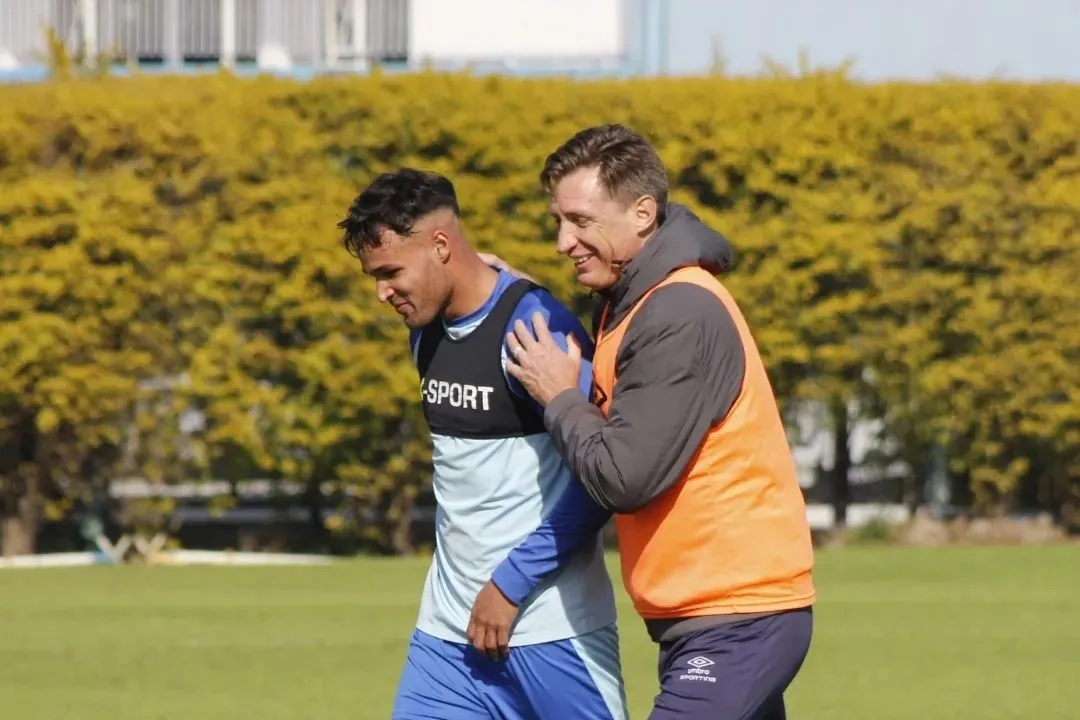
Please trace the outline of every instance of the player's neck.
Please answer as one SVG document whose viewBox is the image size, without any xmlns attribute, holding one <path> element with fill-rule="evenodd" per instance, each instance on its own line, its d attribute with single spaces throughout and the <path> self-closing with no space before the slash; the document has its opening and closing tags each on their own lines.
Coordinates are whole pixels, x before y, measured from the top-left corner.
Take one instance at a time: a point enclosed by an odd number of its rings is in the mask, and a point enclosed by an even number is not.
<svg viewBox="0 0 1080 720">
<path fill-rule="evenodd" d="M 492 294 L 498 281 L 498 271 L 488 266 L 477 256 L 456 273 L 453 292 L 443 314 L 446 319 L 452 321 L 469 315 L 480 309 Z"/>
</svg>

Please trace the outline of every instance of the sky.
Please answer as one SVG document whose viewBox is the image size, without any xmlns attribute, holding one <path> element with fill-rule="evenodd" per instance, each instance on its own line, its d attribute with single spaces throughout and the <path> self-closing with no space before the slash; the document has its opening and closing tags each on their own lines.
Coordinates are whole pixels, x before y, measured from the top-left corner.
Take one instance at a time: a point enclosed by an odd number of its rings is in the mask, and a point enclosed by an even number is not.
<svg viewBox="0 0 1080 720">
<path fill-rule="evenodd" d="M 707 70 L 712 60 L 714 39 L 718 41 L 729 71 L 740 74 L 758 71 L 766 54 L 788 66 L 795 67 L 800 47 L 807 49 L 813 66 L 836 66 L 851 56 L 854 60 L 853 75 L 870 81 L 897 78 L 927 80 L 945 74 L 975 78 L 995 77 L 1030 80 L 1057 79 L 1080 81 L 1080 0 L 814 0 L 627 0 L 627 9 L 633 16 L 642 11 L 650 28 L 657 28 L 659 8 L 667 1 L 669 30 L 666 68 L 669 73 L 697 73 Z M 659 43 L 654 39 L 645 49 L 647 70 L 661 69 Z M 630 37 L 642 38 L 641 27 L 630 20 Z"/>
</svg>

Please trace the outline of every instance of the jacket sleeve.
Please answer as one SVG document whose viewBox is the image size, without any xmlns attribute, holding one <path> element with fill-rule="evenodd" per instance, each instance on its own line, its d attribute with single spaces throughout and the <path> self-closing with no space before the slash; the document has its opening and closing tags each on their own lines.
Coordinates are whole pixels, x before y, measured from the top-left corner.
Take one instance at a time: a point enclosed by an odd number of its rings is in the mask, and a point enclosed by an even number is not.
<svg viewBox="0 0 1080 720">
<path fill-rule="evenodd" d="M 595 542 L 598 534 L 611 517 L 611 511 L 595 502 L 579 483 L 570 482 L 539 525 L 521 542 L 493 572 L 492 581 L 511 602 L 520 606 L 542 581 L 563 566 L 587 543 Z M 574 335 L 583 351 L 583 363 L 578 392 L 580 397 L 587 398 L 590 392 L 592 380 L 591 365 L 588 360 L 592 353 L 592 344 L 576 317 L 544 291 L 526 295 L 510 323 L 519 318 L 531 323 L 531 314 L 537 310 L 544 315 L 556 341 L 563 350 L 567 349 L 567 335 Z M 527 393 L 518 386 L 514 390 L 527 398 Z M 543 408 L 536 404 L 537 413 L 543 413 Z M 513 388 L 517 382 L 508 377 Z"/>
<path fill-rule="evenodd" d="M 711 427 L 724 419 L 741 391 L 745 366 L 744 348 L 733 319 L 719 300 L 707 290 L 693 284 L 677 283 L 655 291 L 635 315 L 619 348 L 616 364 L 616 381 L 608 417 L 578 393 L 567 391 L 554 398 L 545 411 L 545 423 L 554 441 L 584 487 L 598 504 L 621 514 L 635 511 L 671 487 L 684 471 Z"/>
</svg>

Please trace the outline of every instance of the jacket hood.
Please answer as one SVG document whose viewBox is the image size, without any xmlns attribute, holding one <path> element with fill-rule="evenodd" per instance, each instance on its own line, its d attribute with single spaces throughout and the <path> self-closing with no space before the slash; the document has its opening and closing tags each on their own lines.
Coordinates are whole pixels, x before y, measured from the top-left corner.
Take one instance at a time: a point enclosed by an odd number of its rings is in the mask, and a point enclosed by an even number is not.
<svg viewBox="0 0 1080 720">
<path fill-rule="evenodd" d="M 734 256 L 733 248 L 725 237 L 705 224 L 685 206 L 669 202 L 665 219 L 654 236 L 645 243 L 640 252 L 625 265 L 621 276 L 614 286 L 600 294 L 611 306 L 605 325 L 617 323 L 645 293 L 675 270 L 691 266 L 699 266 L 715 275 L 725 272 L 732 267 Z"/>
</svg>

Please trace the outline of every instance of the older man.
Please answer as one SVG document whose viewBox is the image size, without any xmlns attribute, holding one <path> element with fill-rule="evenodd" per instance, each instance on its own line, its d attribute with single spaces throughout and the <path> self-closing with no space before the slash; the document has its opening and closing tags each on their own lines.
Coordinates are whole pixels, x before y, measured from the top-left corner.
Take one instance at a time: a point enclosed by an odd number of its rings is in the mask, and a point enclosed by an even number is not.
<svg viewBox="0 0 1080 720">
<path fill-rule="evenodd" d="M 625 586 L 660 653 L 660 687 L 650 719 L 785 718 L 784 693 L 804 662 L 812 636 L 813 554 L 804 502 L 777 404 L 753 336 L 734 298 L 713 275 L 729 266 L 732 252 L 726 241 L 685 208 L 668 202 L 667 173 L 656 152 L 641 136 L 617 124 L 584 129 L 550 155 L 541 174 L 558 230 L 557 250 L 572 261 L 579 281 L 603 300 L 594 321 L 593 402 L 578 393 L 580 356 L 573 344 L 565 352 L 554 343 L 542 317 L 533 318 L 531 331 L 520 319 L 506 339 L 513 359 L 507 370 L 545 409 L 545 425 L 573 472 L 597 503 L 615 512 Z"/>
</svg>

